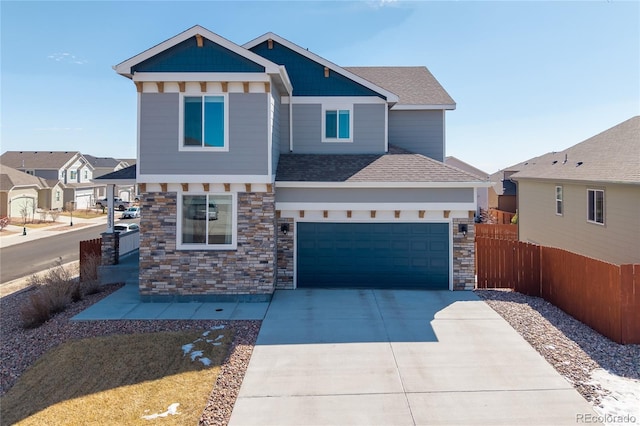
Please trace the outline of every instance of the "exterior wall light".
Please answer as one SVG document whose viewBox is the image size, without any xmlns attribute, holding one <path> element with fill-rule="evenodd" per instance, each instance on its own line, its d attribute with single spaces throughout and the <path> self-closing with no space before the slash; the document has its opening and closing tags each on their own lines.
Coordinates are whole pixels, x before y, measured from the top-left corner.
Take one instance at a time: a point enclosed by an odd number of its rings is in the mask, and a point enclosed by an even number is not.
<svg viewBox="0 0 640 426">
<path fill-rule="evenodd" d="M 465 238 L 468 231 L 468 225 L 466 224 L 458 224 L 458 232 L 463 234 L 463 238 L 464 236 Z"/>
<path fill-rule="evenodd" d="M 280 229 L 283 233 L 284 235 L 288 235 L 287 234 L 289 230 L 289 224 L 287 223 L 285 223 L 281 225 Z"/>
</svg>

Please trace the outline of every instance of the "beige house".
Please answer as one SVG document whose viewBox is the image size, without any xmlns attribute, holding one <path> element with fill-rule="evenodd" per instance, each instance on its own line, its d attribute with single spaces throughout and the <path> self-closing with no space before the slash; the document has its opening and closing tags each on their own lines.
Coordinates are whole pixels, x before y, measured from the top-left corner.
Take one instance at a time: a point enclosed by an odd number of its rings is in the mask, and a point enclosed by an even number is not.
<svg viewBox="0 0 640 426">
<path fill-rule="evenodd" d="M 511 178 L 518 183 L 519 240 L 563 249 L 616 264 L 640 263 L 640 116 L 636 116 L 563 151 L 550 153 L 530 160 Z"/>
<path fill-rule="evenodd" d="M 58 181 L 48 181 L 42 178 L 28 174 L 2 164 L 0 172 L 0 217 L 10 217 L 15 220 L 20 219 L 26 214 L 27 218 L 31 219 L 35 216 L 38 209 L 49 210 L 61 210 L 63 205 L 63 189 Z"/>
</svg>

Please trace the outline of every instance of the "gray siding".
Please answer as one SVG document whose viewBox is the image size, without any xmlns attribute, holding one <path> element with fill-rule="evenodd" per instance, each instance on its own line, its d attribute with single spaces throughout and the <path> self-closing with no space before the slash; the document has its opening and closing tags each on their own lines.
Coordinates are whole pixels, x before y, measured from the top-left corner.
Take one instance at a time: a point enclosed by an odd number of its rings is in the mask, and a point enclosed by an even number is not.
<svg viewBox="0 0 640 426">
<path fill-rule="evenodd" d="M 197 175 L 202 174 L 218 175 L 266 174 L 268 170 L 267 155 L 267 119 L 268 109 L 267 94 L 248 93 L 250 94 L 234 93 L 229 94 L 229 152 L 179 151 L 178 143 L 179 133 L 179 93 L 145 93 L 141 94 L 139 127 L 140 135 L 140 155 L 138 166 L 141 174 Z"/>
<path fill-rule="evenodd" d="M 419 111 L 407 110 L 397 111 L 391 110 L 389 113 L 389 144 L 403 148 L 409 151 L 421 154 L 439 161 L 444 161 L 444 116 L 442 110 L 426 111 L 423 110 Z"/>
<path fill-rule="evenodd" d="M 58 180 L 60 179 L 59 171 L 57 170 L 52 170 L 38 169 L 34 171 L 34 175 L 45 179 Z M 20 170 L 24 171 L 27 169 L 22 169 Z"/>
<path fill-rule="evenodd" d="M 280 114 L 280 153 L 285 154 L 289 153 L 289 142 L 290 138 L 289 119 L 289 104 L 284 104 L 279 106 Z"/>
<path fill-rule="evenodd" d="M 274 88 L 272 88 L 273 105 L 272 118 L 272 172 L 275 176 L 279 159 L 280 149 L 281 127 L 280 121 L 281 100 L 280 96 Z"/>
<path fill-rule="evenodd" d="M 640 188 L 636 185 L 595 185 L 555 182 L 542 182 L 531 180 L 518 180 L 519 211 L 519 232 L 520 240 L 563 249 L 616 264 L 640 263 Z M 587 222 L 587 188 L 594 189 L 604 189 L 605 205 L 605 221 L 604 225 Z M 563 185 L 563 215 L 556 215 L 555 210 L 555 185 Z"/>
<path fill-rule="evenodd" d="M 457 203 L 465 203 L 474 202 L 474 195 L 473 188 L 409 188 L 405 189 L 389 188 L 302 188 L 277 188 L 276 195 L 276 202 L 298 202 L 337 203 L 371 203 L 375 202 L 394 203 L 446 202 Z"/>
<path fill-rule="evenodd" d="M 334 154 L 352 154 L 385 153 L 385 104 L 355 104 L 353 112 L 353 142 L 322 142 L 322 106 L 318 104 L 294 104 L 293 109 L 293 153 Z"/>
</svg>

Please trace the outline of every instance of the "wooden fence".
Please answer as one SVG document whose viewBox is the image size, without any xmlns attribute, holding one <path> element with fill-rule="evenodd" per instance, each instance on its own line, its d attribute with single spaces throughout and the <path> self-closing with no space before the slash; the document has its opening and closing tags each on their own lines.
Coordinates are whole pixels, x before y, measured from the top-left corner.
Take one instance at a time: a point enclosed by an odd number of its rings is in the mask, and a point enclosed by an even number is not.
<svg viewBox="0 0 640 426">
<path fill-rule="evenodd" d="M 91 257 L 96 256 L 101 259 L 102 238 L 92 239 L 93 240 L 80 241 L 79 257 L 80 267 L 79 265 L 80 279 L 82 281 L 89 280 L 98 278 L 94 274 L 93 268 L 88 266 L 92 262 Z"/>
<path fill-rule="evenodd" d="M 478 237 L 488 238 L 501 239 L 516 241 L 518 240 L 518 229 L 517 225 L 511 224 L 475 224 L 475 236 Z"/>
<path fill-rule="evenodd" d="M 520 242 L 481 237 L 476 237 L 477 277 L 477 288 L 509 288 L 524 294 L 541 297 L 553 304 L 580 321 L 614 341 L 626 344 L 640 344 L 640 264 L 632 265 L 616 265 L 583 256 L 563 250 Z"/>
<path fill-rule="evenodd" d="M 511 220 L 515 215 L 515 213 L 499 210 L 494 208 L 490 208 L 489 211 L 490 216 L 495 220 L 497 224 L 511 224 Z"/>
</svg>

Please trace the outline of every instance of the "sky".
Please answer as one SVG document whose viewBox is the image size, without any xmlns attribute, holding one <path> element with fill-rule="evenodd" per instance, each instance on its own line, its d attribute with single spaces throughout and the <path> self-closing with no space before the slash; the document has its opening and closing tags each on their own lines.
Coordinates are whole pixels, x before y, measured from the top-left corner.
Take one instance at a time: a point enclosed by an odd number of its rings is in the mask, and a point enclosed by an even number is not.
<svg viewBox="0 0 640 426">
<path fill-rule="evenodd" d="M 455 100 L 458 108 L 446 113 L 446 153 L 490 173 L 548 152 L 563 150 L 640 113 L 640 1 L 598 1 L 437 1 L 232 1 L 10 1 L 0 0 L 0 150 L 72 150 L 96 156 L 136 158 L 137 96 L 134 84 L 114 71 L 113 66 L 198 24 L 237 44 L 241 45 L 271 31 L 341 66 L 426 66 Z"/>
</svg>

